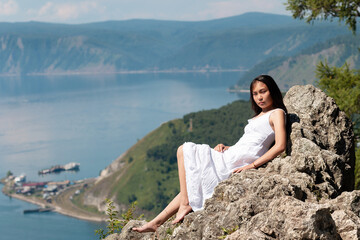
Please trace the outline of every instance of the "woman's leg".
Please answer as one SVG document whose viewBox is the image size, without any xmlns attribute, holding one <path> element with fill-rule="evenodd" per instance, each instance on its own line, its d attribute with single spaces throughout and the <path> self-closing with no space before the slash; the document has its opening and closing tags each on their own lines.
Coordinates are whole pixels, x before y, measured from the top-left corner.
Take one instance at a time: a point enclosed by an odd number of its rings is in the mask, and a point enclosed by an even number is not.
<svg viewBox="0 0 360 240">
<path fill-rule="evenodd" d="M 180 192 L 168 205 L 165 209 L 152 220 L 141 227 L 137 228 L 133 228 L 134 231 L 141 232 L 155 232 L 157 228 L 161 225 L 177 212 L 179 208 L 180 204 Z"/>
<path fill-rule="evenodd" d="M 134 231 L 141 232 L 154 232 L 161 225 L 173 215 L 177 212 L 175 220 L 172 223 L 174 224 L 180 222 L 192 209 L 189 203 L 186 186 L 186 179 L 184 163 L 183 146 L 179 146 L 177 153 L 178 166 L 180 186 L 180 192 L 169 204 L 163 211 L 152 220 L 146 224 L 139 228 L 133 228 Z"/>
<path fill-rule="evenodd" d="M 184 162 L 183 145 L 178 148 L 177 154 L 178 168 L 179 179 L 180 185 L 180 205 L 176 215 L 176 218 L 171 222 L 174 224 L 180 222 L 192 209 L 190 205 L 189 206 L 189 201 L 187 192 L 186 181 L 185 169 Z"/>
</svg>

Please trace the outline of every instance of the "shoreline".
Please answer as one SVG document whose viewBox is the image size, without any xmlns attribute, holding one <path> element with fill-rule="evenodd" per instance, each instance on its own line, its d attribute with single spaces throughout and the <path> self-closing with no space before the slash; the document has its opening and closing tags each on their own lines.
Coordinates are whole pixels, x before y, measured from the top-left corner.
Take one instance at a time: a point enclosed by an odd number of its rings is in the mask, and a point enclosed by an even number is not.
<svg viewBox="0 0 360 240">
<path fill-rule="evenodd" d="M 28 76 L 60 76 L 83 75 L 109 75 L 113 74 L 118 75 L 124 74 L 123 75 L 129 74 L 127 75 L 134 74 L 171 74 L 180 73 L 178 74 L 185 73 L 199 73 L 203 74 L 210 73 L 235 72 L 244 72 L 249 69 L 244 69 L 197 69 L 193 70 L 185 69 L 180 69 L 174 70 L 176 69 L 154 70 L 122 70 L 118 71 L 98 72 L 75 71 L 63 72 L 58 72 L 28 73 L 24 74 L 12 73 L 0 73 L 0 77 L 18 77 L 23 75 Z"/>
<path fill-rule="evenodd" d="M 8 193 L 4 190 L 6 187 L 4 183 L 1 193 L 7 196 L 39 206 L 43 208 L 50 207 L 54 209 L 53 211 L 65 216 L 87 221 L 94 222 L 104 222 L 108 219 L 105 215 L 101 216 L 98 214 L 92 213 L 78 207 L 69 199 L 69 195 L 73 195 L 75 191 L 82 187 L 83 184 L 69 187 L 58 193 L 58 195 L 54 196 L 54 199 L 52 203 L 48 203 L 44 200 L 33 196 L 26 196 L 22 194 Z M 95 181 L 95 179 L 88 179 L 86 183 Z"/>
<path fill-rule="evenodd" d="M 250 93 L 250 90 L 246 89 L 232 89 L 228 88 L 227 91 L 230 93 Z"/>
</svg>

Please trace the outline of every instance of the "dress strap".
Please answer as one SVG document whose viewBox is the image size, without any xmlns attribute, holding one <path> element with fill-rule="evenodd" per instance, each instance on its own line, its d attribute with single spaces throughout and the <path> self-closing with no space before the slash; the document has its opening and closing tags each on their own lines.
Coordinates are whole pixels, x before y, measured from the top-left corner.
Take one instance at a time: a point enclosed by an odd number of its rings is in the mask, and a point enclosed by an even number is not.
<svg viewBox="0 0 360 240">
<path fill-rule="evenodd" d="M 269 115 L 269 119 L 270 119 L 270 115 L 275 111 L 279 109 L 282 110 L 285 116 L 285 124 L 286 122 L 286 113 L 284 109 L 280 108 L 276 108 L 276 109 L 271 110 Z"/>
<path fill-rule="evenodd" d="M 277 109 L 270 110 L 270 115 L 275 111 L 279 109 L 283 111 L 286 116 L 286 114 L 285 110 L 281 109 L 283 108 L 275 108 Z"/>
</svg>

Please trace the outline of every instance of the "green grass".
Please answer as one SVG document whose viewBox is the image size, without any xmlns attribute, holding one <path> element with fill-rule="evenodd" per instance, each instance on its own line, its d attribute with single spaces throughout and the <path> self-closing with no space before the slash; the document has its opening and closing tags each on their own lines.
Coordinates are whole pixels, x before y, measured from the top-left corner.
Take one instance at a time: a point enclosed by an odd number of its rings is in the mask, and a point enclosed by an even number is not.
<svg viewBox="0 0 360 240">
<path fill-rule="evenodd" d="M 236 143 L 239 138 L 243 133 L 243 129 L 247 122 L 247 119 L 251 118 L 253 114 L 249 102 L 241 101 L 236 101 L 218 109 L 202 111 L 185 115 L 182 119 L 176 119 L 163 124 L 158 128 L 151 132 L 129 149 L 122 159 L 123 164 L 121 168 L 111 175 L 105 178 L 93 186 L 89 186 L 89 190 L 94 195 L 105 200 L 105 198 L 114 199 L 115 203 L 129 206 L 134 201 L 138 201 L 138 210 L 145 214 L 145 218 L 151 218 L 163 209 L 164 206 L 179 192 L 179 188 L 176 158 L 176 150 L 179 145 L 186 141 L 191 141 L 197 143 L 206 143 L 213 147 L 220 142 L 226 145 L 232 145 Z M 357 186 L 360 187 L 360 152 L 358 149 L 357 154 L 357 159 L 355 171 L 356 175 Z M 193 132 L 188 131 L 190 117 L 193 121 Z M 108 195 L 101 195 L 102 189 L 108 189 Z"/>
<path fill-rule="evenodd" d="M 138 200 L 140 208 L 151 210 L 149 203 L 155 203 L 156 201 L 154 194 L 158 186 L 154 188 L 154 183 L 160 183 L 163 191 L 167 193 L 169 198 L 175 196 L 179 190 L 177 179 L 178 179 L 177 172 L 172 172 L 165 174 L 161 174 L 153 170 L 158 167 L 152 162 L 147 159 L 147 150 L 157 145 L 166 143 L 166 141 L 172 134 L 169 124 L 165 123 L 156 130 L 147 135 L 146 137 L 135 145 L 136 147 L 132 148 L 124 158 L 127 163 L 130 158 L 134 159 L 132 160 L 122 178 L 111 192 L 116 195 L 119 202 L 125 203 L 129 203 L 132 201 Z M 179 131 L 185 131 L 185 126 L 183 121 L 178 119 L 171 121 Z"/>
<path fill-rule="evenodd" d="M 219 109 L 203 111 L 188 114 L 181 119 L 176 119 L 163 124 L 139 141 L 131 148 L 127 152 L 122 159 L 124 165 L 116 172 L 91 188 L 91 191 L 99 197 L 108 198 L 116 197 L 116 203 L 128 205 L 134 201 L 138 201 L 138 207 L 144 210 L 147 217 L 151 217 L 163 209 L 170 200 L 178 194 L 179 188 L 176 158 L 176 148 L 186 141 L 191 141 L 197 143 L 207 143 L 212 147 L 221 142 L 228 145 L 234 144 L 242 134 L 246 122 L 252 115 L 250 108 L 249 102 L 240 101 L 236 101 Z M 101 189 L 105 187 L 109 189 L 109 196 L 99 196 Z M 193 119 L 193 132 L 188 131 L 190 118 Z"/>
<path fill-rule="evenodd" d="M 357 148 L 355 153 L 356 157 L 355 164 L 355 171 L 354 169 L 355 175 L 355 189 L 360 190 L 360 147 L 358 148 Z"/>
<path fill-rule="evenodd" d="M 77 195 L 74 194 L 72 199 L 71 202 L 78 207 L 88 212 L 97 214 L 101 214 L 95 206 L 84 205 L 83 202 L 84 202 L 83 197 L 84 199 L 84 193 L 82 190 L 81 193 Z"/>
</svg>

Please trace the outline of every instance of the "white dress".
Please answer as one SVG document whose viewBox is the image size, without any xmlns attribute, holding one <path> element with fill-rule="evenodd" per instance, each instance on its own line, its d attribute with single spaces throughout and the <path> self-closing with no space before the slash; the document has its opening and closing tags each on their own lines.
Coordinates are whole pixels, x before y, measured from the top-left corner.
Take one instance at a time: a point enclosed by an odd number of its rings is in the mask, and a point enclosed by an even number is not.
<svg viewBox="0 0 360 240">
<path fill-rule="evenodd" d="M 262 115 L 249 120 L 244 130 L 244 134 L 235 145 L 222 153 L 214 150 L 208 144 L 197 144 L 190 142 L 184 143 L 183 148 L 186 181 L 189 203 L 194 211 L 201 210 L 206 200 L 212 196 L 214 189 L 220 181 L 228 178 L 235 169 L 252 163 L 266 152 L 274 141 L 275 134 L 269 123 L 270 114 L 277 109 L 275 109 Z"/>
</svg>

